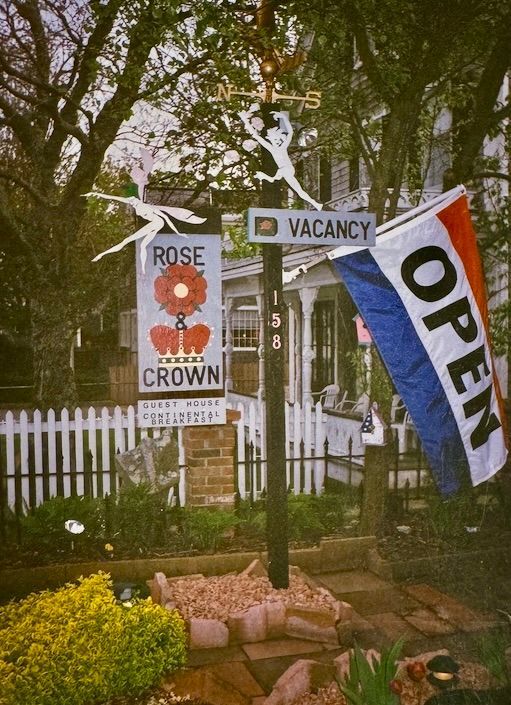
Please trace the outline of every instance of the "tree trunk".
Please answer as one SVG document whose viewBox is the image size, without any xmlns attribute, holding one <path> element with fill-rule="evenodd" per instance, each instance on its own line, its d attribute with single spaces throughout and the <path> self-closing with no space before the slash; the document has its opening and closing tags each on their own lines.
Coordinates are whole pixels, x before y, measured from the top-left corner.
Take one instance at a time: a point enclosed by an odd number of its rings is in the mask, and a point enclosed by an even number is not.
<svg viewBox="0 0 511 705">
<path fill-rule="evenodd" d="M 37 298 L 31 301 L 34 390 L 34 401 L 38 409 L 45 409 L 52 407 L 58 409 L 65 407 L 71 408 L 76 406 L 78 400 L 74 374 L 70 362 L 70 355 L 74 329 L 62 291 L 46 291 Z"/>
</svg>

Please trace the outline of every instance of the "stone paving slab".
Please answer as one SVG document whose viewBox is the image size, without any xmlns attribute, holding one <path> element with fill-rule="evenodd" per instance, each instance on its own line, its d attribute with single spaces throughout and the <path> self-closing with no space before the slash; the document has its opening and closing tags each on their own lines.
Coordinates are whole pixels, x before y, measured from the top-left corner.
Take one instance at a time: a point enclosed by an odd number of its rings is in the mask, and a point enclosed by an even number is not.
<svg viewBox="0 0 511 705">
<path fill-rule="evenodd" d="M 345 593 L 352 593 L 362 591 L 381 590 L 392 589 L 393 585 L 389 582 L 383 580 L 377 576 L 371 573 L 363 571 L 342 571 L 334 573 L 326 573 L 315 577 L 316 582 L 320 582 L 326 587 L 338 596 L 343 597 Z"/>
<path fill-rule="evenodd" d="M 401 616 L 392 612 L 388 612 L 372 615 L 368 615 L 368 620 L 375 628 L 379 630 L 392 642 L 394 642 L 401 638 L 408 640 L 416 639 L 421 636 L 419 632 L 402 618 Z"/>
<path fill-rule="evenodd" d="M 496 620 L 492 620 L 484 615 L 473 610 L 448 595 L 437 590 L 426 584 L 418 584 L 405 587 L 406 591 L 413 597 L 433 610 L 439 618 L 451 623 L 454 627 L 464 632 L 481 631 L 488 629 L 496 624 Z"/>
<path fill-rule="evenodd" d="M 404 619 L 423 634 L 426 636 L 430 636 L 450 634 L 454 632 L 455 630 L 454 626 L 449 622 L 439 618 L 434 611 L 426 608 L 420 608 L 409 614 L 404 615 Z"/>
<path fill-rule="evenodd" d="M 244 695 L 253 698 L 257 696 L 264 696 L 264 691 L 249 671 L 244 663 L 236 662 L 227 662 L 220 664 L 216 664 L 214 668 L 215 670 L 215 675 L 219 676 L 222 680 L 230 684 Z"/>
<path fill-rule="evenodd" d="M 362 616 L 386 612 L 392 612 L 403 615 L 411 612 L 420 606 L 418 602 L 410 595 L 396 588 L 389 589 L 361 590 L 347 593 L 343 593 L 343 599 L 351 605 Z"/>
<path fill-rule="evenodd" d="M 294 656 L 307 653 L 308 654 L 322 651 L 324 647 L 323 643 L 304 640 L 292 639 L 284 639 L 253 643 L 242 644 L 242 648 L 250 660 L 254 661 L 262 659 L 266 659 L 279 658 L 285 656 Z"/>
<path fill-rule="evenodd" d="M 196 667 L 204 665 L 215 664 L 227 662 L 238 662 L 247 660 L 247 656 L 239 646 L 230 646 L 232 647 L 205 649 L 201 649 L 188 651 L 187 662 L 187 667 Z"/>
</svg>

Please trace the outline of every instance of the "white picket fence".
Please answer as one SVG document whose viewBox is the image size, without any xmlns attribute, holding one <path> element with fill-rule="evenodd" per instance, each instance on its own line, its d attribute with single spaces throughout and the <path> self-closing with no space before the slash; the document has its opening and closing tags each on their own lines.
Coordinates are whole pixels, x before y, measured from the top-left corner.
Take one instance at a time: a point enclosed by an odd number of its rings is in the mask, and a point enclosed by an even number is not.
<svg viewBox="0 0 511 705">
<path fill-rule="evenodd" d="M 58 494 L 65 496 L 86 494 L 86 486 L 92 496 L 103 496 L 117 489 L 117 476 L 114 465 L 115 453 L 133 449 L 144 436 L 160 437 L 161 429 L 139 429 L 136 425 L 136 413 L 133 406 L 129 406 L 125 412 L 117 405 L 114 409 L 89 407 L 85 416 L 81 408 L 76 408 L 72 417 L 66 408 L 58 414 L 51 408 L 44 417 L 38 409 L 29 415 L 26 411 L 21 411 L 18 418 L 9 410 L 0 424 L 0 474 L 2 498 L 12 508 L 16 506 L 36 506 L 45 500 Z M 180 503 L 185 504 L 185 489 L 184 458 L 181 436 L 182 431 L 178 428 L 180 479 L 178 488 Z"/>
<path fill-rule="evenodd" d="M 302 493 L 310 494 L 313 487 L 318 494 L 323 490 L 325 479 L 324 445 L 326 437 L 326 417 L 319 402 L 314 406 L 307 402 L 303 409 L 298 403 L 292 404 L 285 403 L 285 447 L 286 467 L 286 485 L 296 494 Z M 241 498 L 246 498 L 251 495 L 256 499 L 266 487 L 265 403 L 247 399 L 231 406 L 242 414 L 240 421 L 237 425 L 238 490 Z M 249 449 L 251 445 L 253 449 L 253 458 L 249 458 Z"/>
<path fill-rule="evenodd" d="M 50 408 L 45 417 L 39 410 L 33 412 L 21 411 L 17 417 L 9 410 L 0 424 L 0 502 L 6 503 L 12 508 L 33 507 L 54 496 L 84 495 L 103 496 L 118 489 L 118 478 L 115 468 L 114 454 L 133 449 L 144 436 L 158 437 L 165 429 L 141 429 L 136 426 L 136 410 L 131 405 L 124 411 L 117 405 L 114 409 L 89 407 L 86 413 L 77 407 L 72 415 L 64 408 L 59 414 Z M 285 406 L 286 432 L 285 436 L 286 482 L 295 494 L 322 490 L 325 478 L 324 448 L 326 421 L 319 403 L 314 407 L 306 403 L 304 410 L 297 404 Z M 252 401 L 247 404 L 238 403 L 234 406 L 242 415 L 237 427 L 238 490 L 241 498 L 258 497 L 266 487 L 265 405 Z M 185 485 L 186 462 L 182 440 L 182 429 L 178 428 L 180 478 L 178 492 L 180 506 L 186 504 Z M 254 454 L 249 458 L 250 443 Z"/>
</svg>

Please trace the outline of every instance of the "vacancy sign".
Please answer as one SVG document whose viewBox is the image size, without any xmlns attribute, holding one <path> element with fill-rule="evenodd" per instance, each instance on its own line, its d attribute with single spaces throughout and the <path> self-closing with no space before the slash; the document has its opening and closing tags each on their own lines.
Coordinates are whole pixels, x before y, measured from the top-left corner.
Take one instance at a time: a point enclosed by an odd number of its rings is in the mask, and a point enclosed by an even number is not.
<svg viewBox="0 0 511 705">
<path fill-rule="evenodd" d="M 337 211 L 295 210 L 260 208 L 249 208 L 248 213 L 248 240 L 255 243 L 305 245 L 346 246 L 358 246 L 369 247 L 375 245 L 376 231 L 376 223 L 375 214 L 346 211 Z"/>
</svg>

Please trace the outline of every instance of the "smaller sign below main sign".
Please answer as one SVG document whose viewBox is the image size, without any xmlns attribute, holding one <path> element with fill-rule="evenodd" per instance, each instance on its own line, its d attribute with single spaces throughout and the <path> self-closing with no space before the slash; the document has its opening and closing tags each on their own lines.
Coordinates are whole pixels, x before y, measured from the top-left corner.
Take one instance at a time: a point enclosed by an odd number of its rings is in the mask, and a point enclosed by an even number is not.
<svg viewBox="0 0 511 705">
<path fill-rule="evenodd" d="M 251 208 L 248 211 L 248 241 L 256 243 L 308 245 L 343 246 L 355 246 L 370 247 L 375 245 L 376 235 L 376 223 L 375 214 L 346 211 L 323 211 Z"/>
<path fill-rule="evenodd" d="M 142 400 L 138 400 L 138 415 L 137 426 L 142 427 L 161 427 L 184 426 L 219 425 L 226 424 L 226 401 L 224 397 L 199 397 L 201 398 Z"/>
</svg>

